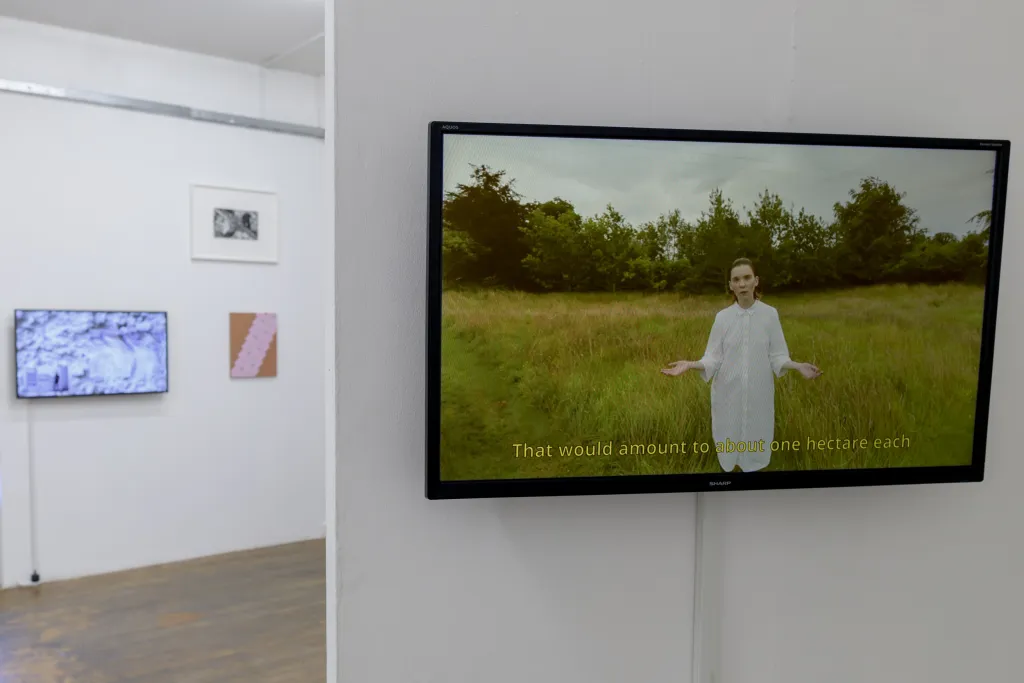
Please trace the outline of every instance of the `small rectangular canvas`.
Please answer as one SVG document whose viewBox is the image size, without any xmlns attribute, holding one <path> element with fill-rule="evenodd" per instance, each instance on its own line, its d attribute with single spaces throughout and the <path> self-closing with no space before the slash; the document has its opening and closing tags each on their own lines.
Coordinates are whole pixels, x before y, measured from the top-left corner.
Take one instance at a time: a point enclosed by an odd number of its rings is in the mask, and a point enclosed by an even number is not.
<svg viewBox="0 0 1024 683">
<path fill-rule="evenodd" d="M 277 340 L 278 322 L 276 313 L 230 313 L 229 321 L 230 335 L 230 377 L 236 378 L 277 377 Z"/>
</svg>

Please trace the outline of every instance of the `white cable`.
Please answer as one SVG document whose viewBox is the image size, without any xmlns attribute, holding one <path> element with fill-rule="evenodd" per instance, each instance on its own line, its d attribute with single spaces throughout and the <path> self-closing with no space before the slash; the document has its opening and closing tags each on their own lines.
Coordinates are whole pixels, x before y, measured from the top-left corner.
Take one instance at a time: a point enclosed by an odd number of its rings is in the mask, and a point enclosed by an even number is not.
<svg viewBox="0 0 1024 683">
<path fill-rule="evenodd" d="M 32 583 L 38 582 L 39 572 L 38 547 L 38 523 L 36 485 L 35 451 L 34 436 L 34 424 L 32 408 L 33 402 L 30 398 L 26 408 L 28 471 L 30 538 L 30 553 L 32 568 Z"/>
</svg>

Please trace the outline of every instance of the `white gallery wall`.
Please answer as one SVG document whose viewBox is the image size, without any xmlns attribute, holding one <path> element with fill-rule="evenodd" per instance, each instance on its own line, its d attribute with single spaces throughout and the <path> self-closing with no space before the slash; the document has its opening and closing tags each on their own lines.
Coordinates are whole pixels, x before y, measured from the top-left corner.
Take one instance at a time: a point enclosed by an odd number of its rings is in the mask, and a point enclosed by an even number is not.
<svg viewBox="0 0 1024 683">
<path fill-rule="evenodd" d="M 324 525 L 323 447 L 325 260 L 323 141 L 64 102 L 0 93 L 0 338 L 4 339 L 0 376 L 0 564 L 4 586 L 28 583 L 33 568 L 30 555 L 29 444 L 33 446 L 37 497 L 38 568 L 44 582 L 322 536 Z M 262 73 L 256 67 L 14 21 L 0 20 L 0 78 L 91 90 L 319 126 L 323 103 L 319 79 L 284 73 Z M 13 308 L 167 310 L 169 318 L 170 391 L 167 395 L 24 401 L 14 399 Z M 190 261 L 190 185 L 194 183 L 277 192 L 280 206 L 280 262 L 276 265 Z M 277 379 L 229 380 L 228 315 L 232 312 L 277 312 L 280 326 Z"/>
<path fill-rule="evenodd" d="M 77 88 L 222 112 L 316 126 L 323 126 L 323 80 L 296 73 L 263 69 L 254 65 L 29 22 L 0 17 L 0 79 L 33 82 L 56 87 Z"/>
<path fill-rule="evenodd" d="M 429 502 L 423 497 L 424 362 L 427 124 L 431 119 L 1018 138 L 1024 133 L 1024 95 L 1015 85 L 1024 50 L 1016 35 L 1024 17 L 1024 6 L 1004 0 L 958 1 L 723 0 L 699 3 L 539 1 L 504 3 L 349 0 L 335 3 L 337 118 L 336 240 L 338 372 L 337 455 L 339 618 L 339 681 L 346 683 L 467 682 L 662 683 L 690 681 L 695 497 L 684 494 L 641 497 Z M 1015 350 L 1024 344 L 1024 319 L 1018 316 L 1013 261 L 1024 253 L 1021 150 L 1012 162 L 986 483 L 972 485 L 722 494 L 712 499 L 722 517 L 724 571 L 720 683 L 950 683 L 1019 680 L 1018 641 L 1023 634 L 1024 512 L 1018 487 L 1024 476 L 1024 423 L 1017 416 L 1024 370 Z"/>
</svg>

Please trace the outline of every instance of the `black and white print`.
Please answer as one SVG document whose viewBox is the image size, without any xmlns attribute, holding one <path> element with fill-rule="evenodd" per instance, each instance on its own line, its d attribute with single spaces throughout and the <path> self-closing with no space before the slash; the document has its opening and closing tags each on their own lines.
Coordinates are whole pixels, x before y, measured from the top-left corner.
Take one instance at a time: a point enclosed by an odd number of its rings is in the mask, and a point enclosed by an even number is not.
<svg viewBox="0 0 1024 683">
<path fill-rule="evenodd" d="M 214 208 L 213 230 L 214 238 L 242 240 L 259 240 L 259 212 L 222 208 Z"/>
<path fill-rule="evenodd" d="M 260 263 L 278 263 L 279 211 L 277 194 L 271 192 L 235 189 L 204 185 L 192 185 L 190 191 L 191 215 L 190 228 L 191 256 L 195 260 L 230 261 Z"/>
</svg>

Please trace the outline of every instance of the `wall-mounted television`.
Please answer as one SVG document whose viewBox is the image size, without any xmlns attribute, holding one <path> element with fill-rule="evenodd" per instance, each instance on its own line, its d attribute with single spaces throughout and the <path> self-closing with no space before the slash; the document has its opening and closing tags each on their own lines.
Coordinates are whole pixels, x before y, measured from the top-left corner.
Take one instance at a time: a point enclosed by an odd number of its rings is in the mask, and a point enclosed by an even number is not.
<svg viewBox="0 0 1024 683">
<path fill-rule="evenodd" d="M 983 475 L 1010 142 L 998 140 L 434 122 L 429 125 L 429 207 L 426 394 L 426 495 L 430 499 L 818 487 L 981 481 Z"/>
<path fill-rule="evenodd" d="M 54 310 L 17 309 L 15 313 L 16 391 L 17 398 L 40 398 L 163 393 L 168 391 L 168 329 L 166 312 Z"/>
</svg>

